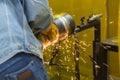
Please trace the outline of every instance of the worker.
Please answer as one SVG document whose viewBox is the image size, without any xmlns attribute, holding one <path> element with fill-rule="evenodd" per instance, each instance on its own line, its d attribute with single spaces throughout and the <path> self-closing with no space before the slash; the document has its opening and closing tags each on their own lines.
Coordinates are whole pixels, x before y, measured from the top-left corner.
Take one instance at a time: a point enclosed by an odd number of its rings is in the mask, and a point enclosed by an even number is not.
<svg viewBox="0 0 120 80">
<path fill-rule="evenodd" d="M 48 0 L 0 0 L 0 80 L 49 80 L 49 78 L 44 66 L 43 61 L 43 57 L 42 52 L 43 48 L 42 43 L 41 41 L 37 39 L 32 30 L 32 26 L 30 25 L 36 24 L 33 26 L 35 30 L 39 29 L 39 31 L 41 31 L 45 30 L 51 25 L 53 18 L 51 9 L 50 9 L 48 4 Z"/>
</svg>

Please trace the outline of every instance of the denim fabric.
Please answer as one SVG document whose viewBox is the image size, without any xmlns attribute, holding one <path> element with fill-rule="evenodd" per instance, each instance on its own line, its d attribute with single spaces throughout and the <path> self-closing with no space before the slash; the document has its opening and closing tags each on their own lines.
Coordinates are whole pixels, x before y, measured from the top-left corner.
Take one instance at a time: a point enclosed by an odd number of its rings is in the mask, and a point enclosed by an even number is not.
<svg viewBox="0 0 120 80">
<path fill-rule="evenodd" d="M 43 64 L 42 62 L 43 61 L 39 59 L 35 56 L 28 54 L 24 53 L 20 53 L 16 55 L 15 56 L 4 63 L 3 62 L 0 66 L 0 80 L 49 80 L 49 78 L 47 74 Z"/>
<path fill-rule="evenodd" d="M 46 0 L 0 0 L 0 64 L 1 64 L 9 59 L 15 55 L 20 52 L 33 53 L 33 54 L 38 56 L 43 59 L 41 51 L 42 49 L 42 45 L 40 41 L 35 37 L 28 23 L 31 21 L 35 21 L 36 25 L 37 27 L 37 25 L 43 30 L 48 27 L 51 23 L 52 19 L 51 15 L 51 11 L 49 9 L 48 5 L 48 1 Z"/>
</svg>

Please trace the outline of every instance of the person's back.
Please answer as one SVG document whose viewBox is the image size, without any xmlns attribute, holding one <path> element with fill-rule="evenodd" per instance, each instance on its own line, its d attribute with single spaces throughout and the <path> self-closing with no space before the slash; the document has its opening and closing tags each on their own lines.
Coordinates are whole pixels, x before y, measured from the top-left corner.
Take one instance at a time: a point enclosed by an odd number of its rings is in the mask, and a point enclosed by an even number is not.
<svg viewBox="0 0 120 80">
<path fill-rule="evenodd" d="M 51 23 L 51 19 L 52 19 L 49 9 L 48 5 L 47 0 L 0 0 L 0 40 L 0 80 L 5 80 L 3 79 L 9 78 L 9 80 L 48 80 L 48 77 L 45 79 L 44 75 L 47 76 L 45 70 L 43 69 L 39 71 L 39 68 L 43 67 L 44 69 L 42 62 L 42 53 L 41 55 L 42 46 L 40 42 L 40 41 L 37 40 L 32 31 L 29 25 L 29 22 L 36 20 L 39 26 L 41 26 L 41 30 L 42 30 L 48 27 Z M 32 68 L 32 65 L 29 67 L 30 64 L 33 64 L 34 62 L 35 64 Z M 38 64 L 37 67 L 36 69 L 36 64 Z M 41 74 L 44 72 L 46 74 Z M 39 60 L 38 58 L 39 56 Z M 33 69 L 34 67 L 34 71 Z M 37 56 L 34 56 L 35 55 Z"/>
</svg>

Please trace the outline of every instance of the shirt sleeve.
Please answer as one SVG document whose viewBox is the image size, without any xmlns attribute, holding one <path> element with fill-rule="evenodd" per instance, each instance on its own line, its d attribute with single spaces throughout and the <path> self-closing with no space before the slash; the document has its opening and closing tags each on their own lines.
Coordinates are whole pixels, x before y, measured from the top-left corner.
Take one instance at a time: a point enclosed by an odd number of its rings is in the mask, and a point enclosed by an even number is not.
<svg viewBox="0 0 120 80">
<path fill-rule="evenodd" d="M 47 29 L 45 28 L 49 27 L 52 22 L 53 18 L 52 13 L 48 4 L 48 0 L 22 0 L 22 2 L 25 14 L 28 21 L 29 22 L 34 22 L 33 27 L 34 25 L 34 28 L 41 30 L 41 31 Z"/>
</svg>

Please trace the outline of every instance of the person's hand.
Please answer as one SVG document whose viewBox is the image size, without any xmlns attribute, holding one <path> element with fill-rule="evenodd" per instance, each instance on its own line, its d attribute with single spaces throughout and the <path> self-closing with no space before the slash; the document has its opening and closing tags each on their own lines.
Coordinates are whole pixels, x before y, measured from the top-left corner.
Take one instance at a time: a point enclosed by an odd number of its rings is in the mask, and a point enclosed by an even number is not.
<svg viewBox="0 0 120 80">
<path fill-rule="evenodd" d="M 42 42 L 43 46 L 44 47 L 45 47 L 52 44 L 56 43 L 59 39 L 59 33 L 58 29 L 55 24 L 53 24 L 45 30 L 39 33 L 38 33 L 36 37 Z"/>
</svg>

